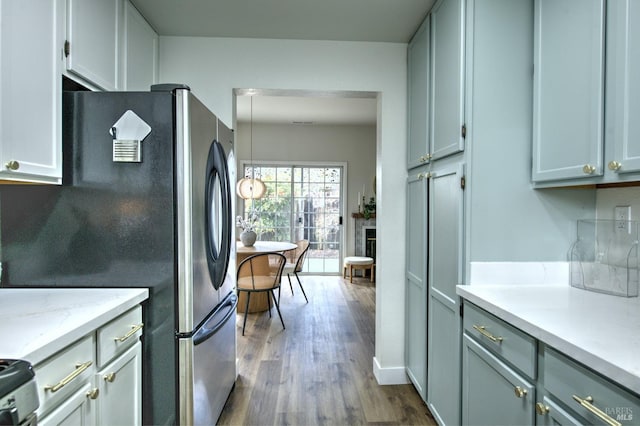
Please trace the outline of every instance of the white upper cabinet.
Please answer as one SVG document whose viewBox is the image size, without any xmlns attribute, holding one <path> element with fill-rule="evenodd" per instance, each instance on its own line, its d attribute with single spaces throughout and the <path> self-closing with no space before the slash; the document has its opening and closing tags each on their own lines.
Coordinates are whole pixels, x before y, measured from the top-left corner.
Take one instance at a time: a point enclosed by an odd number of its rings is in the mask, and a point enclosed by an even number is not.
<svg viewBox="0 0 640 426">
<path fill-rule="evenodd" d="M 429 138 L 429 95 L 430 91 L 429 78 L 430 22 L 429 15 L 425 20 L 409 43 L 407 52 L 408 80 L 407 92 L 408 100 L 408 151 L 407 168 L 410 169 L 419 166 L 428 162 L 430 157 Z"/>
<path fill-rule="evenodd" d="M 68 45 L 65 49 L 67 53 L 67 72 L 77 75 L 103 90 L 110 91 L 122 90 L 122 86 L 120 73 L 121 43 L 121 27 L 123 8 L 123 0 L 67 0 L 67 39 Z"/>
<path fill-rule="evenodd" d="M 158 67 L 158 35 L 145 19 L 129 1 L 125 1 L 124 24 L 124 90 L 131 91 L 148 91 L 151 85 L 157 83 Z"/>
<path fill-rule="evenodd" d="M 598 176 L 603 174 L 604 66 L 604 29 L 605 7 L 604 0 L 536 0 L 535 6 L 533 147 L 533 171 L 532 178 L 534 182 Z"/>
<path fill-rule="evenodd" d="M 62 176 L 61 121 L 60 113 L 62 52 L 64 30 L 61 24 L 64 13 L 64 0 L 45 0 L 37 1 L 1 0 L 0 5 L 0 180 L 21 181 L 60 184 Z"/>
<path fill-rule="evenodd" d="M 430 110 L 431 118 L 430 123 L 431 159 L 435 160 L 464 150 L 464 138 L 465 134 L 464 123 L 464 79 L 465 5 L 465 0 L 441 0 L 432 8 L 431 19 L 431 94 L 432 101 Z"/>
<path fill-rule="evenodd" d="M 612 174 L 611 181 L 627 178 L 626 173 L 635 172 L 640 172 L 640 102 L 640 35 L 640 2 L 635 0 L 615 0 L 608 2 L 607 17 L 607 85 L 606 132 L 607 148 L 606 152 L 607 172 Z M 636 175 L 635 180 L 639 180 Z"/>
</svg>

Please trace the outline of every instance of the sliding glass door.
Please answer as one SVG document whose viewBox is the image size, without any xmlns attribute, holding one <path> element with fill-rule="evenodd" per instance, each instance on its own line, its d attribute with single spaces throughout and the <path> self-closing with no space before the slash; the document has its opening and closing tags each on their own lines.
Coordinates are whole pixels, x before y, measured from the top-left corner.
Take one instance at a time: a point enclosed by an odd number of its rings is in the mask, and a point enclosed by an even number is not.
<svg viewBox="0 0 640 426">
<path fill-rule="evenodd" d="M 340 273 L 342 254 L 342 228 L 341 223 L 343 166 L 256 165 L 252 167 L 244 167 L 245 176 L 254 176 L 263 180 L 267 187 L 267 193 L 262 199 L 244 201 L 244 216 L 257 215 L 256 228 L 258 240 L 287 241 L 309 240 L 310 245 L 303 272 L 317 274 L 333 274 Z"/>
</svg>

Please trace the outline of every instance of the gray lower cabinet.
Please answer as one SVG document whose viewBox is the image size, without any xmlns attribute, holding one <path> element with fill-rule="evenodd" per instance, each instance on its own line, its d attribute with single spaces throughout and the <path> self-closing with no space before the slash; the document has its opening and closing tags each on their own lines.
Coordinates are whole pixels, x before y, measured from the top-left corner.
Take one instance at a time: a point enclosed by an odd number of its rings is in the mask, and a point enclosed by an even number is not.
<svg viewBox="0 0 640 426">
<path fill-rule="evenodd" d="M 580 425 L 591 424 L 629 425 L 638 424 L 636 415 L 640 410 L 640 397 L 596 372 L 543 343 L 469 302 L 464 302 L 462 354 L 462 425 Z"/>
<path fill-rule="evenodd" d="M 427 206 L 428 176 L 426 170 L 409 176 L 407 182 L 407 232 L 406 249 L 407 253 L 406 274 L 406 290 L 405 353 L 406 373 L 422 398 L 426 402 L 427 380 L 427 307 L 428 294 L 427 279 Z"/>
<path fill-rule="evenodd" d="M 619 386 L 611 381 L 550 347 L 545 347 L 543 351 L 544 359 L 544 367 L 543 378 L 545 389 L 558 401 L 569 408 L 565 411 L 575 418 L 584 418 L 583 424 L 596 424 L 623 425 L 638 424 L 638 413 L 640 413 L 640 397 Z"/>
<path fill-rule="evenodd" d="M 534 385 L 517 373 L 503 361 L 484 348 L 466 333 L 463 337 L 463 368 L 464 374 L 462 383 L 462 425 L 519 425 L 534 424 L 535 391 Z"/>
<path fill-rule="evenodd" d="M 427 404 L 432 414 L 440 424 L 453 425 L 460 424 L 460 341 L 461 335 L 460 300 L 456 293 L 456 285 L 461 284 L 463 279 L 463 199 L 464 166 L 461 162 L 440 166 L 437 162 L 432 165 L 432 169 L 429 179 L 429 242 L 428 251 L 429 255 L 428 268 L 429 285 L 428 324 L 428 356 L 427 369 L 428 373 Z"/>
</svg>

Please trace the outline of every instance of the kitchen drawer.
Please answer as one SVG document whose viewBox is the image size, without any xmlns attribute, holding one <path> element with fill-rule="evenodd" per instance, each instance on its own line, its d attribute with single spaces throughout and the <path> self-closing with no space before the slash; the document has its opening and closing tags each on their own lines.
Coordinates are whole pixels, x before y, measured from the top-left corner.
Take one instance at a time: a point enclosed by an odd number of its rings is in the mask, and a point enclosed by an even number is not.
<svg viewBox="0 0 640 426">
<path fill-rule="evenodd" d="M 544 385 L 547 391 L 578 414 L 586 419 L 589 424 L 599 424 L 603 421 L 602 417 L 607 416 L 623 424 L 637 424 L 640 413 L 640 398 L 569 358 L 550 348 L 544 348 Z M 584 400 L 593 399 L 590 403 L 586 401 L 582 404 L 576 400 L 574 396 Z M 602 415 L 594 414 L 594 410 L 600 410 Z M 586 407 L 597 407 L 591 410 Z"/>
<path fill-rule="evenodd" d="M 112 359 L 137 342 L 142 334 L 142 309 L 139 305 L 115 319 L 97 330 L 97 357 L 99 369 L 101 368 Z"/>
<path fill-rule="evenodd" d="M 464 307 L 464 316 L 463 321 L 465 333 L 472 336 L 486 348 L 531 378 L 536 378 L 537 364 L 536 355 L 537 349 L 536 340 L 532 337 L 515 328 L 504 321 L 466 301 Z"/>
<path fill-rule="evenodd" d="M 35 376 L 37 383 L 40 406 L 37 414 L 40 416 L 59 404 L 86 383 L 91 381 L 95 373 L 95 335 L 92 333 L 47 359 L 34 367 Z"/>
<path fill-rule="evenodd" d="M 462 425 L 528 425 L 534 423 L 534 410 L 536 398 L 536 392 L 535 385 L 516 372 L 477 341 L 469 336 L 464 334 L 463 339 L 462 420 Z"/>
</svg>

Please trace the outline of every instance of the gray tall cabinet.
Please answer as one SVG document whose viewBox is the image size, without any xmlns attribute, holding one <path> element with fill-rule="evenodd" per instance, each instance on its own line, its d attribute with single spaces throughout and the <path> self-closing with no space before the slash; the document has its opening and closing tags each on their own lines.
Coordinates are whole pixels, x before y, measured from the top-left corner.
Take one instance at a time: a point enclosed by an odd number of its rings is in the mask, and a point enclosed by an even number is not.
<svg viewBox="0 0 640 426">
<path fill-rule="evenodd" d="M 456 285 L 465 283 L 470 256 L 471 228 L 484 226 L 476 218 L 488 214 L 472 208 L 487 195 L 493 195 L 501 182 L 490 179 L 501 166 L 505 172 L 511 171 L 500 147 L 529 159 L 531 154 L 531 106 L 533 46 L 533 0 L 438 0 L 408 46 L 408 156 L 407 205 L 406 342 L 406 369 L 409 377 L 439 424 L 461 424 L 462 342 L 462 313 L 460 300 L 456 293 Z M 473 247 L 490 246 L 492 242 L 487 240 Z M 506 187 L 505 196 L 517 190 Z M 416 76 L 424 76 L 427 86 Z M 528 175 L 530 169 L 517 171 Z"/>
</svg>

